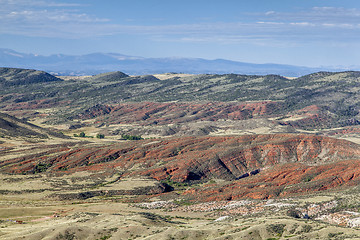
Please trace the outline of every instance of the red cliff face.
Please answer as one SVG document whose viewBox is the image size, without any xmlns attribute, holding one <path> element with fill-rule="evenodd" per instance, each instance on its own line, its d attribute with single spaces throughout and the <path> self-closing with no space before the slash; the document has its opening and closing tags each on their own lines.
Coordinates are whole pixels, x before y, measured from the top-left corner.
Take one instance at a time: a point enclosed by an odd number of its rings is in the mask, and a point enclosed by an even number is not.
<svg viewBox="0 0 360 240">
<path fill-rule="evenodd" d="M 205 185 L 200 188 L 194 188 L 185 192 L 184 195 L 193 200 L 202 201 L 206 201 L 229 200 L 245 198 L 260 199 L 265 199 L 277 197 L 292 196 L 298 194 L 314 193 L 318 191 L 329 190 L 339 187 L 347 187 L 360 184 L 360 160 L 348 160 L 319 166 L 308 166 L 304 164 L 296 163 L 282 164 L 265 170 L 257 175 L 237 180 L 222 186 L 214 185 Z"/>
<path fill-rule="evenodd" d="M 199 197 L 205 201 L 247 198 L 268 198 L 312 191 L 317 191 L 329 189 L 340 186 L 358 183 L 360 174 L 360 160 L 354 160 L 360 157 L 360 147 L 356 144 L 343 140 L 339 140 L 326 137 L 307 135 L 279 134 L 277 135 L 258 135 L 214 137 L 195 137 L 173 138 L 162 140 L 150 140 L 132 141 L 111 145 L 93 147 L 61 148 L 57 154 L 46 152 L 30 156 L 5 161 L 0 163 L 1 172 L 14 173 L 29 173 L 44 172 L 62 174 L 78 171 L 107 171 L 109 175 L 120 171 L 124 177 L 137 175 L 146 176 L 159 180 L 169 179 L 176 182 L 203 182 L 214 178 L 232 181 L 228 184 L 220 186 L 215 184 L 206 185 L 199 189 L 194 188 L 183 194 L 195 199 Z"/>
</svg>

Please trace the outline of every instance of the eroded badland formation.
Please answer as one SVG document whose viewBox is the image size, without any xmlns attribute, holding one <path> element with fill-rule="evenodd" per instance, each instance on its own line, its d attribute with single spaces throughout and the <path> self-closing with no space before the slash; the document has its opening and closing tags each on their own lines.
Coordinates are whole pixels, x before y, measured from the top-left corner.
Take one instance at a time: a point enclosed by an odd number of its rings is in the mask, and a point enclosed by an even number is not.
<svg viewBox="0 0 360 240">
<path fill-rule="evenodd" d="M 316 73 L 293 79 L 274 75 L 258 76 L 236 75 L 201 75 L 167 74 L 151 76 L 128 76 L 121 71 L 86 77 L 56 77 L 41 71 L 0 67 L 0 204 L 0 239 L 360 239 L 360 72 Z"/>
</svg>

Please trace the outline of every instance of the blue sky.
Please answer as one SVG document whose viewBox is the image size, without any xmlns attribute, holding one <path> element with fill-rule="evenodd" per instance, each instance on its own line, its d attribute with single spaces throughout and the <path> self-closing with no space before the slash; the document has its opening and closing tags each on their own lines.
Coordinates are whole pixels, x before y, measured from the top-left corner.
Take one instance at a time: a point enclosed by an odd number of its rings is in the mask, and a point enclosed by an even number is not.
<svg viewBox="0 0 360 240">
<path fill-rule="evenodd" d="M 99 52 L 110 52 L 143 57 L 190 57 L 212 59 L 225 59 L 256 63 L 276 63 L 316 67 L 321 66 L 360 66 L 360 1 L 356 0 L 233 0 L 90 0 L 0 0 L 0 48 L 9 48 L 21 52 L 45 55 L 62 53 L 75 55 Z"/>
</svg>

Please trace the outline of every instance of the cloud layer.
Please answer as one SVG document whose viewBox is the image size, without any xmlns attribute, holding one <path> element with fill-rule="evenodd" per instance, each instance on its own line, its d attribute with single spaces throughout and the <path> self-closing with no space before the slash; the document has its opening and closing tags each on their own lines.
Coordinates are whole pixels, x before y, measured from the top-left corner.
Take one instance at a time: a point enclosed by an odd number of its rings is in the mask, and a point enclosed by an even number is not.
<svg viewBox="0 0 360 240">
<path fill-rule="evenodd" d="M 82 3 L 64 3 L 56 1 L 47 1 L 37 0 L 33 1 L 19 0 L 0 0 L 0 34 L 11 34 L 25 36 L 51 37 L 68 39 L 77 38 L 84 38 L 111 35 L 141 35 L 153 41 L 196 42 L 205 42 L 227 44 L 242 43 L 246 42 L 259 45 L 304 44 L 311 42 L 327 41 L 323 44 L 330 44 L 336 42 L 343 42 L 344 38 L 348 44 L 356 43 L 360 36 L 360 9 L 352 9 L 329 7 L 314 7 L 310 9 L 294 12 L 280 12 L 272 11 L 241 14 L 251 16 L 252 21 L 224 22 L 219 19 L 213 19 L 207 22 L 188 24 L 179 24 L 135 25 L 130 22 L 120 25 L 116 19 L 101 18 L 84 12 Z"/>
</svg>

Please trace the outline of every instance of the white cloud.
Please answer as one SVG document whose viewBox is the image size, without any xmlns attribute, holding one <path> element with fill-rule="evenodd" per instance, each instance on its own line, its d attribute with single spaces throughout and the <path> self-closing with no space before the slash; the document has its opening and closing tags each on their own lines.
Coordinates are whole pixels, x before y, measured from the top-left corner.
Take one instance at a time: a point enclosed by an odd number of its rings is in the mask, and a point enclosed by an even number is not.
<svg viewBox="0 0 360 240">
<path fill-rule="evenodd" d="M 360 12 L 358 9 L 354 8 L 333 7 L 332 7 L 314 7 L 313 6 L 312 11 L 317 14 L 321 14 L 327 16 L 331 16 L 340 15 L 344 17 L 345 16 L 353 16 L 358 17 L 360 16 Z"/>
<path fill-rule="evenodd" d="M 317 25 L 312 23 L 306 22 L 293 22 L 289 23 L 290 25 L 303 26 L 315 26 Z"/>
<path fill-rule="evenodd" d="M 331 42 L 343 42 L 344 36 L 354 41 L 358 41 L 360 37 L 360 10 L 328 7 L 315 7 L 307 11 L 291 12 L 279 12 L 271 11 L 256 14 L 257 18 L 251 22 L 220 22 L 168 25 L 137 25 L 130 19 L 124 24 L 116 24 L 113 20 L 90 15 L 82 11 L 82 5 L 78 3 L 63 3 L 59 1 L 31 0 L 0 0 L 0 34 L 13 34 L 31 36 L 66 38 L 86 38 L 96 36 L 129 34 L 127 35 L 141 35 L 154 41 L 210 42 L 226 44 L 247 43 L 262 45 L 266 44 L 281 45 L 289 45 L 307 42 L 328 40 L 324 44 Z"/>
<path fill-rule="evenodd" d="M 100 35 L 108 34 L 98 25 L 109 23 L 110 19 L 100 18 L 89 15 L 80 11 L 79 7 L 84 6 L 77 3 L 65 3 L 52 1 L 34 0 L 0 0 L 0 34 L 12 34 L 30 36 L 50 37 L 75 38 L 82 36 L 81 34 L 85 34 L 83 37 L 94 35 L 90 30 L 91 28 L 98 29 Z"/>
<path fill-rule="evenodd" d="M 0 0 L 0 3 L 3 9 L 5 8 L 14 7 L 18 8 L 20 7 L 24 8 L 25 7 L 74 7 L 83 6 L 83 4 L 75 3 L 63 3 L 51 1 L 39 0 Z"/>
<path fill-rule="evenodd" d="M 25 0 L 0 0 L 0 21 L 5 22 L 8 24 L 13 24 L 15 28 L 20 20 L 23 24 L 31 25 L 35 25 L 41 23 L 54 23 L 71 21 L 76 23 L 77 22 L 106 22 L 110 20 L 104 19 L 99 18 L 83 13 L 79 12 L 75 7 L 81 6 L 80 4 L 72 3 L 73 4 L 63 3 L 59 3 L 51 1 L 43 1 L 37 0 L 33 1 Z"/>
<path fill-rule="evenodd" d="M 273 19 L 291 22 L 309 22 L 313 24 L 332 23 L 336 24 L 345 23 L 352 23 L 360 21 L 360 9 L 352 8 L 327 7 L 326 7 L 314 7 L 308 10 L 296 12 L 276 12 L 276 14 L 268 14 L 266 13 L 262 15 L 268 19 Z"/>
<path fill-rule="evenodd" d="M 275 11 L 269 11 L 264 14 L 266 15 L 272 15 L 276 13 Z"/>
<path fill-rule="evenodd" d="M 260 21 L 255 23 L 260 24 L 275 25 L 283 25 L 286 23 L 282 22 L 268 22 Z"/>
</svg>

